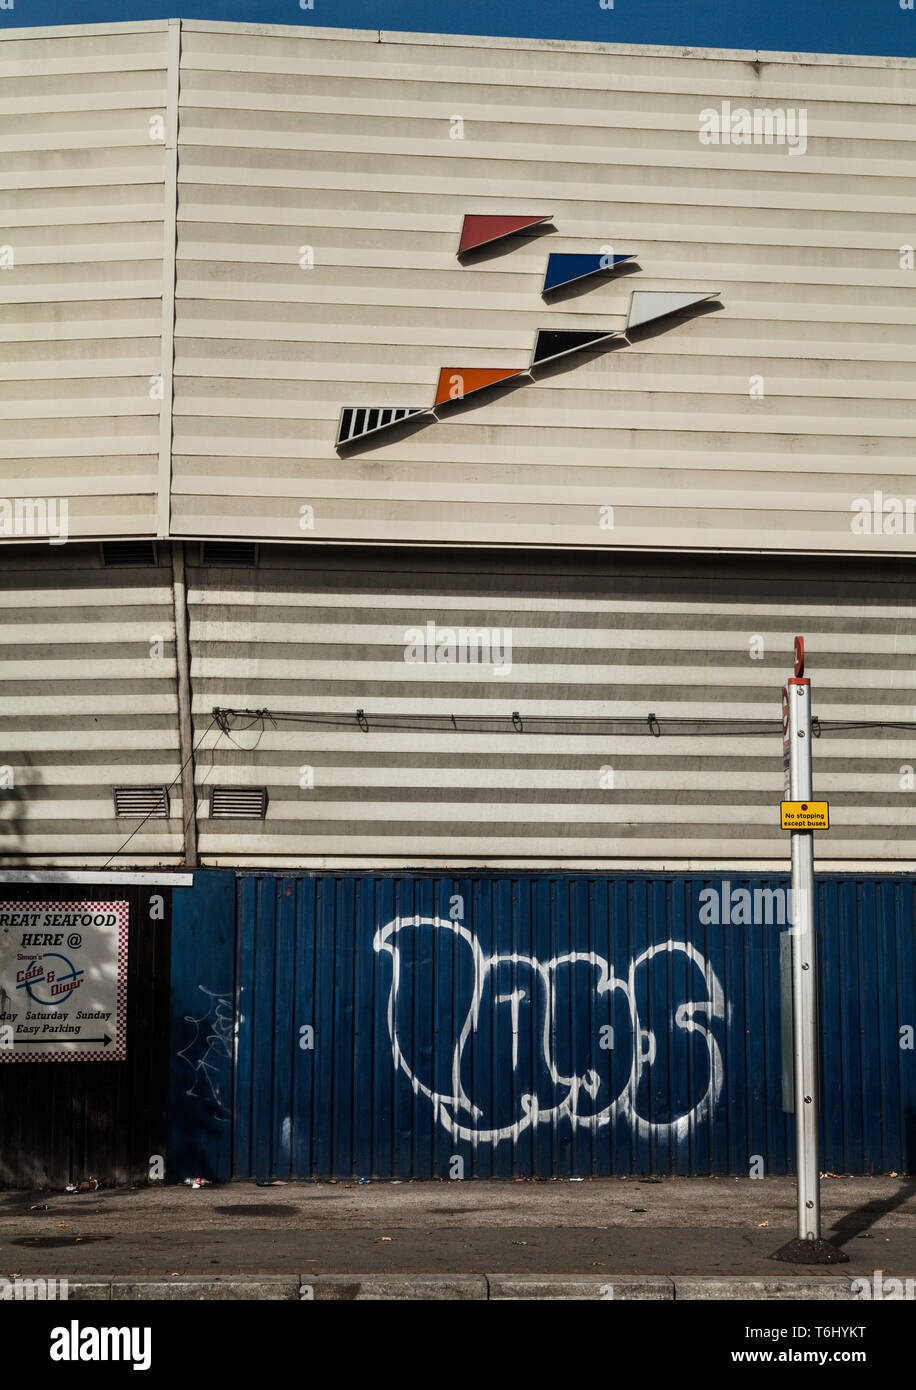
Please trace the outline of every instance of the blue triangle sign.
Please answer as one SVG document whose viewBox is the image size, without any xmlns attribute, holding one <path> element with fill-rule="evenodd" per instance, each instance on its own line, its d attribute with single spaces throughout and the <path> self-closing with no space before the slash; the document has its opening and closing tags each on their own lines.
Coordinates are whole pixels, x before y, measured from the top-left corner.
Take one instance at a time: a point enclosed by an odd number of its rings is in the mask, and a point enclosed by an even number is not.
<svg viewBox="0 0 916 1390">
<path fill-rule="evenodd" d="M 632 259 L 635 253 L 616 255 L 605 253 L 551 253 L 548 258 L 543 289 L 545 293 L 549 291 L 600 272 L 612 270 L 620 263 Z"/>
</svg>

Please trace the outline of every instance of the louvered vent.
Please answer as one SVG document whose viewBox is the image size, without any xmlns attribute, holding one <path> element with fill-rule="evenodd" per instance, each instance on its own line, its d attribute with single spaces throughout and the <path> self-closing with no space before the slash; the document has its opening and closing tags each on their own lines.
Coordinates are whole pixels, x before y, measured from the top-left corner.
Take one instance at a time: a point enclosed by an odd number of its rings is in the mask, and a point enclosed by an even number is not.
<svg viewBox="0 0 916 1390">
<path fill-rule="evenodd" d="M 268 797 L 266 788 L 250 787 L 212 787 L 210 794 L 210 818 L 252 819 L 265 819 Z"/>
<path fill-rule="evenodd" d="M 157 562 L 157 554 L 155 544 L 151 541 L 141 540 L 113 541 L 102 542 L 101 548 L 103 566 L 108 567 L 142 567 L 155 566 Z"/>
<path fill-rule="evenodd" d="M 138 787 L 116 787 L 113 792 L 115 815 L 119 817 L 136 818 L 168 818 L 169 812 L 168 789 L 163 786 L 142 786 Z"/>
<path fill-rule="evenodd" d="M 206 565 L 229 567 L 256 567 L 258 560 L 258 544 L 240 541 L 204 541 L 203 546 L 202 562 Z"/>
</svg>

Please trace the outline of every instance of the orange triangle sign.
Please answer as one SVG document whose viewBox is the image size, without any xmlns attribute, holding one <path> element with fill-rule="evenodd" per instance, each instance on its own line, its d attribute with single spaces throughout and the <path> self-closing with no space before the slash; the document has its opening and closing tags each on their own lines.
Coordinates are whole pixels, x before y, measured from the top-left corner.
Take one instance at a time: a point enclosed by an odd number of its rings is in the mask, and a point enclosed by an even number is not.
<svg viewBox="0 0 916 1390">
<path fill-rule="evenodd" d="M 434 405 L 438 406 L 453 401 L 461 400 L 473 393 L 510 378 L 524 374 L 522 370 L 457 368 L 451 367 L 440 370 Z"/>
</svg>

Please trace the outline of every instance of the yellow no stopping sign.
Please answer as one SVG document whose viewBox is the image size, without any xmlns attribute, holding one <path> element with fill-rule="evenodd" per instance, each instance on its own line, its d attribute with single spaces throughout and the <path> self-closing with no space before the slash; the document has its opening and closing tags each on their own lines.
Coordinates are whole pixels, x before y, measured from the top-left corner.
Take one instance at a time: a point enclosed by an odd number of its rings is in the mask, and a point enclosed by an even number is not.
<svg viewBox="0 0 916 1390">
<path fill-rule="evenodd" d="M 781 828 L 793 830 L 829 829 L 829 807 L 827 801 L 781 801 Z"/>
</svg>

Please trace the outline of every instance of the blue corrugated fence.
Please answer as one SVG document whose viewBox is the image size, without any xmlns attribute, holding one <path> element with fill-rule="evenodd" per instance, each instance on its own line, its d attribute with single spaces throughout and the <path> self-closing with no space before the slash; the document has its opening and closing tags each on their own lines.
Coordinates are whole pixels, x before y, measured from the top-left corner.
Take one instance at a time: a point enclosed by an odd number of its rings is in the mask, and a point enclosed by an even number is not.
<svg viewBox="0 0 916 1390">
<path fill-rule="evenodd" d="M 786 879 L 622 874 L 238 874 L 233 930 L 227 929 L 227 874 L 202 872 L 187 893 L 189 929 L 177 896 L 173 927 L 173 1010 L 170 1175 L 191 1157 L 213 1177 L 478 1177 L 746 1173 L 756 1157 L 768 1174 L 792 1171 L 795 1123 L 781 1109 L 779 939 L 791 916 Z M 824 1051 L 823 1164 L 831 1172 L 916 1171 L 916 953 L 916 877 L 825 877 L 817 881 Z M 207 911 L 190 902 L 221 893 L 206 934 Z"/>
</svg>

